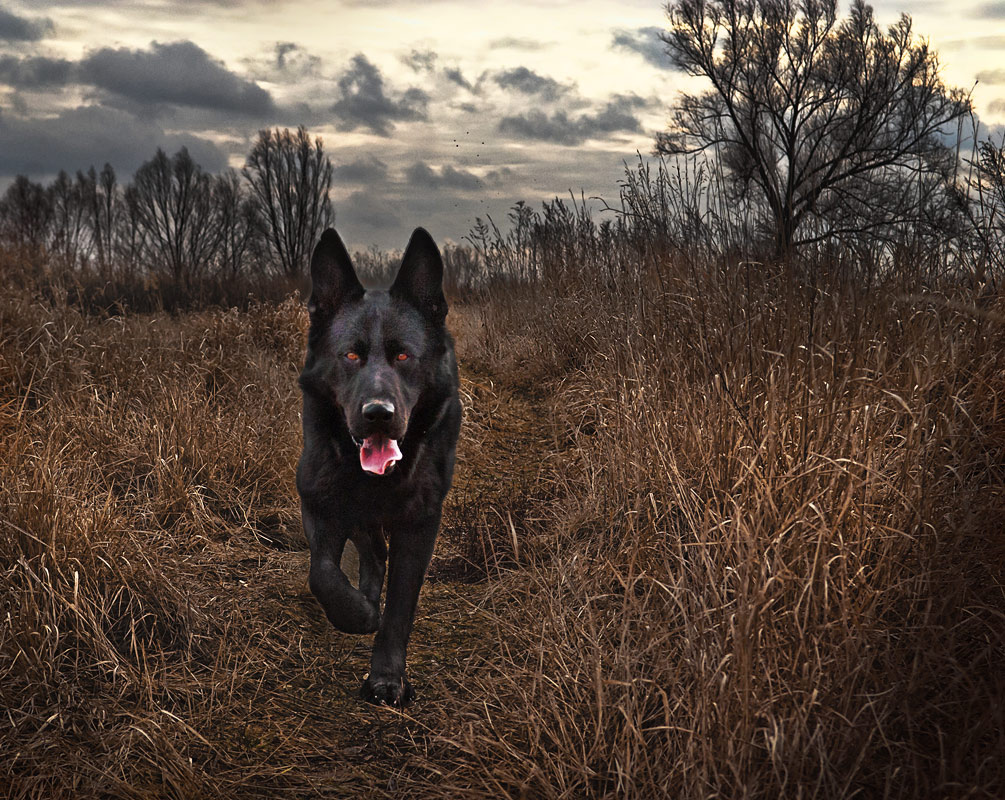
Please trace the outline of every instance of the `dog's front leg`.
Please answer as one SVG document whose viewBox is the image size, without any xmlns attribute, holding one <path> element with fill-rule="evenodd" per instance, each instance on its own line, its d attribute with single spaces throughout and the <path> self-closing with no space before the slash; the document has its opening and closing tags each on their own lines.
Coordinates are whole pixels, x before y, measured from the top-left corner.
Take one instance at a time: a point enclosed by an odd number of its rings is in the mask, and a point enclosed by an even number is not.
<svg viewBox="0 0 1005 800">
<path fill-rule="evenodd" d="M 387 554 L 387 549 L 383 533 L 379 528 L 361 531 L 354 540 L 359 556 L 359 589 L 375 607 L 379 608 L 386 568 Z"/>
<path fill-rule="evenodd" d="M 413 623 L 419 592 L 432 555 L 440 519 L 438 513 L 434 518 L 391 532 L 389 544 L 388 585 L 383 617 L 374 644 L 370 673 L 361 690 L 362 695 L 367 701 L 401 707 L 414 699 L 414 691 L 406 676 L 406 650 Z"/>
<path fill-rule="evenodd" d="M 348 537 L 346 531 L 340 529 L 342 522 L 330 520 L 326 515 L 313 512 L 307 503 L 301 502 L 302 521 L 311 552 L 309 583 L 311 591 L 322 607 L 329 620 L 337 629 L 347 633 L 364 634 L 377 630 L 380 618 L 377 604 L 373 602 L 350 582 L 340 567 L 341 555 Z"/>
</svg>

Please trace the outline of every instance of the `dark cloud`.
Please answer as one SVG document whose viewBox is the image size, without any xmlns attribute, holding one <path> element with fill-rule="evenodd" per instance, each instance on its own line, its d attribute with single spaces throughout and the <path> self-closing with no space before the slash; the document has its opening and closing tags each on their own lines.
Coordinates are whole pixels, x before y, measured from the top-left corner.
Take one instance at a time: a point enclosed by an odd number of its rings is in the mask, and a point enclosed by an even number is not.
<svg viewBox="0 0 1005 800">
<path fill-rule="evenodd" d="M 979 18 L 1005 19 L 1005 2 L 993 2 L 985 3 L 979 6 L 976 11 L 976 16 Z"/>
<path fill-rule="evenodd" d="M 543 76 L 525 67 L 521 66 L 516 68 L 495 73 L 493 79 L 497 85 L 505 89 L 517 91 L 524 94 L 537 96 L 544 100 L 553 101 L 570 91 L 570 87 L 561 84 L 552 78 Z"/>
<path fill-rule="evenodd" d="M 91 84 L 142 105 L 170 104 L 255 115 L 271 113 L 275 108 L 271 95 L 255 83 L 239 77 L 193 42 L 183 41 L 165 44 L 153 42 L 149 50 L 140 50 L 104 48 L 88 54 L 80 64 L 80 78 Z"/>
<path fill-rule="evenodd" d="M 186 145 L 196 161 L 209 171 L 219 171 L 227 165 L 226 155 L 212 143 L 192 135 L 170 135 L 153 122 L 139 119 L 122 111 L 96 106 L 83 106 L 64 111 L 54 118 L 23 119 L 0 113 L 0 175 L 9 176 L 24 174 L 34 177 L 50 176 L 63 168 L 71 172 L 110 161 L 121 174 L 130 174 L 144 161 L 151 157 L 158 146 L 171 153 Z"/>
<path fill-rule="evenodd" d="M 499 131 L 519 138 L 551 142 L 564 145 L 575 145 L 589 139 L 603 138 L 614 133 L 638 133 L 642 130 L 640 122 L 633 112 L 649 105 L 650 101 L 635 95 L 615 95 L 596 113 L 585 113 L 572 118 L 564 109 L 549 114 L 537 109 L 522 114 L 504 117 L 498 125 Z"/>
<path fill-rule="evenodd" d="M 662 30 L 654 25 L 631 30 L 623 29 L 615 31 L 612 41 L 612 49 L 629 51 L 638 54 L 651 64 L 662 69 L 672 69 L 673 65 L 666 52 L 666 45 L 660 38 Z"/>
<path fill-rule="evenodd" d="M 54 30 L 52 22 L 47 18 L 27 18 L 18 16 L 0 7 L 0 40 L 13 41 L 38 41 Z"/>
<path fill-rule="evenodd" d="M 485 178 L 486 182 L 493 186 L 498 187 L 503 186 L 510 181 L 516 178 L 516 172 L 508 166 L 503 166 L 486 172 Z"/>
<path fill-rule="evenodd" d="M 578 127 L 563 110 L 550 115 L 540 110 L 535 109 L 526 113 L 504 117 L 500 122 L 498 128 L 499 132 L 512 135 L 518 138 L 545 141 L 566 145 L 580 144 L 585 139 Z"/>
<path fill-rule="evenodd" d="M 992 113 L 999 114 L 1005 114 L 1005 98 L 1001 98 L 990 102 L 987 109 Z"/>
<path fill-rule="evenodd" d="M 372 156 L 358 158 L 347 163 L 334 166 L 333 175 L 336 182 L 363 183 L 381 182 L 386 179 L 388 168 L 386 163 Z"/>
<path fill-rule="evenodd" d="M 340 99 L 330 108 L 346 130 L 351 131 L 363 127 L 380 136 L 389 136 L 394 127 L 395 122 L 427 119 L 428 93 L 413 87 L 400 93 L 386 90 L 383 75 L 362 53 L 352 57 L 351 65 L 338 79 L 337 83 Z"/>
<path fill-rule="evenodd" d="M 21 89 L 47 88 L 64 86 L 71 81 L 75 70 L 75 64 L 69 60 L 36 56 L 20 58 L 12 55 L 1 55 L 0 60 L 0 83 Z"/>
<path fill-rule="evenodd" d="M 1005 84 L 1005 69 L 997 69 L 995 70 L 987 70 L 977 73 L 976 77 L 979 82 L 996 85 L 997 84 Z"/>
<path fill-rule="evenodd" d="M 482 188 L 483 184 L 480 178 L 466 170 L 459 170 L 447 165 L 441 167 L 439 172 L 422 162 L 415 162 L 412 166 L 408 167 L 405 172 L 406 179 L 409 184 L 419 188 L 430 189 L 449 188 L 467 191 L 472 191 Z"/>
<path fill-rule="evenodd" d="M 426 227 L 441 246 L 448 238 L 458 243 L 470 231 L 476 217 L 504 220 L 515 202 L 523 200 L 534 206 L 540 201 L 570 194 L 605 197 L 616 204 L 619 180 L 624 178 L 625 147 L 525 147 L 514 150 L 496 135 L 498 147 L 480 151 L 487 170 L 479 175 L 485 185 L 476 192 L 445 188 L 434 190 L 394 181 L 381 186 L 362 187 L 335 185 L 338 230 L 351 251 L 375 244 L 386 250 L 401 250 L 416 225 Z M 458 162 L 417 153 L 393 138 L 380 154 L 388 163 L 393 175 L 400 164 L 407 166 L 419 158 L 434 165 L 449 163 L 460 169 Z"/>
<path fill-rule="evenodd" d="M 603 132 L 629 131 L 634 132 L 641 130 L 640 124 L 633 112 L 642 109 L 649 108 L 659 101 L 654 98 L 647 99 L 633 93 L 612 95 L 600 112 L 594 115 L 586 115 L 580 119 L 597 130 Z"/>
<path fill-rule="evenodd" d="M 343 200 L 335 200 L 336 219 L 340 232 L 349 229 L 353 234 L 349 240 L 350 246 L 367 244 L 373 242 L 384 248 L 403 247 L 406 240 L 404 230 L 394 230 L 404 228 L 400 201 L 368 190 L 356 190 Z M 394 234 L 400 234 L 400 242 L 397 237 L 390 238 Z"/>
<path fill-rule="evenodd" d="M 402 62 L 411 68 L 414 72 L 427 72 L 433 69 L 438 55 L 433 50 L 422 50 L 414 49 L 408 54 L 401 57 Z"/>
<path fill-rule="evenodd" d="M 473 85 L 466 79 L 458 68 L 446 68 L 444 71 L 444 75 L 449 81 L 470 91 L 474 89 Z"/>
</svg>

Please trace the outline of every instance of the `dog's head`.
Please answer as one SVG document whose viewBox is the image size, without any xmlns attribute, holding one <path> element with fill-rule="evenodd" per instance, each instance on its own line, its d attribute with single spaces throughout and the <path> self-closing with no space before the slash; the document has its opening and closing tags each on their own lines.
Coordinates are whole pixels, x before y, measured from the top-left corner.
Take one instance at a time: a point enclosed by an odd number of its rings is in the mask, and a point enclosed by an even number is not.
<svg viewBox="0 0 1005 800">
<path fill-rule="evenodd" d="M 312 290 L 308 306 L 311 318 L 307 363 L 300 381 L 305 390 L 331 403 L 341 413 L 358 450 L 362 470 L 383 476 L 402 456 L 399 444 L 404 437 L 412 414 L 430 374 L 436 374 L 438 358 L 443 354 L 443 325 L 447 310 L 442 288 L 443 263 L 437 245 L 425 230 L 417 227 L 408 242 L 396 277 L 389 289 L 365 289 L 359 281 L 346 248 L 333 228 L 325 231 L 315 249 L 311 261 Z"/>
</svg>

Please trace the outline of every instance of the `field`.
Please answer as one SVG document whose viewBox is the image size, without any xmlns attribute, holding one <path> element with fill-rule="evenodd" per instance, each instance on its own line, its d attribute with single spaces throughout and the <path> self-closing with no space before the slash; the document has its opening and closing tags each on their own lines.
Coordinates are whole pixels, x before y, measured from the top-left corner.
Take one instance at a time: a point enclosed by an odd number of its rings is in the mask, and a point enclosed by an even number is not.
<svg viewBox="0 0 1005 800">
<path fill-rule="evenodd" d="M 708 798 L 1002 797 L 1005 782 L 1005 297 L 990 286 L 909 277 L 903 270 L 865 286 L 840 268 L 772 269 L 758 264 L 567 249 L 539 280 L 494 284 L 454 297 L 448 321 L 457 339 L 466 412 L 457 475 L 408 656 L 419 700 L 404 712 L 368 706 L 353 696 L 368 665 L 369 639 L 336 633 L 306 590 L 306 555 L 293 479 L 300 443 L 297 377 L 305 345 L 306 315 L 296 298 L 234 310 L 91 316 L 24 281 L 8 281 L 0 305 L 0 795 L 11 798 L 320 797 Z"/>
</svg>

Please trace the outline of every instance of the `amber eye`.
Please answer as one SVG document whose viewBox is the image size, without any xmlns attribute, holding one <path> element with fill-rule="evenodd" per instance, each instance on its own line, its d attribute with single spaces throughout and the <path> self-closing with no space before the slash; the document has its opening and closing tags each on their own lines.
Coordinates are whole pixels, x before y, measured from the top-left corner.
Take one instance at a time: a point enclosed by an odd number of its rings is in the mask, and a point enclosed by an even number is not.
<svg viewBox="0 0 1005 800">
<path fill-rule="evenodd" d="M 357 353 L 353 352 L 346 353 L 346 357 L 349 361 L 354 362 L 358 361 L 360 357 Z"/>
<path fill-rule="evenodd" d="M 402 362 L 408 360 L 410 357 L 408 353 L 404 352 L 397 353 L 396 360 Z"/>
</svg>

